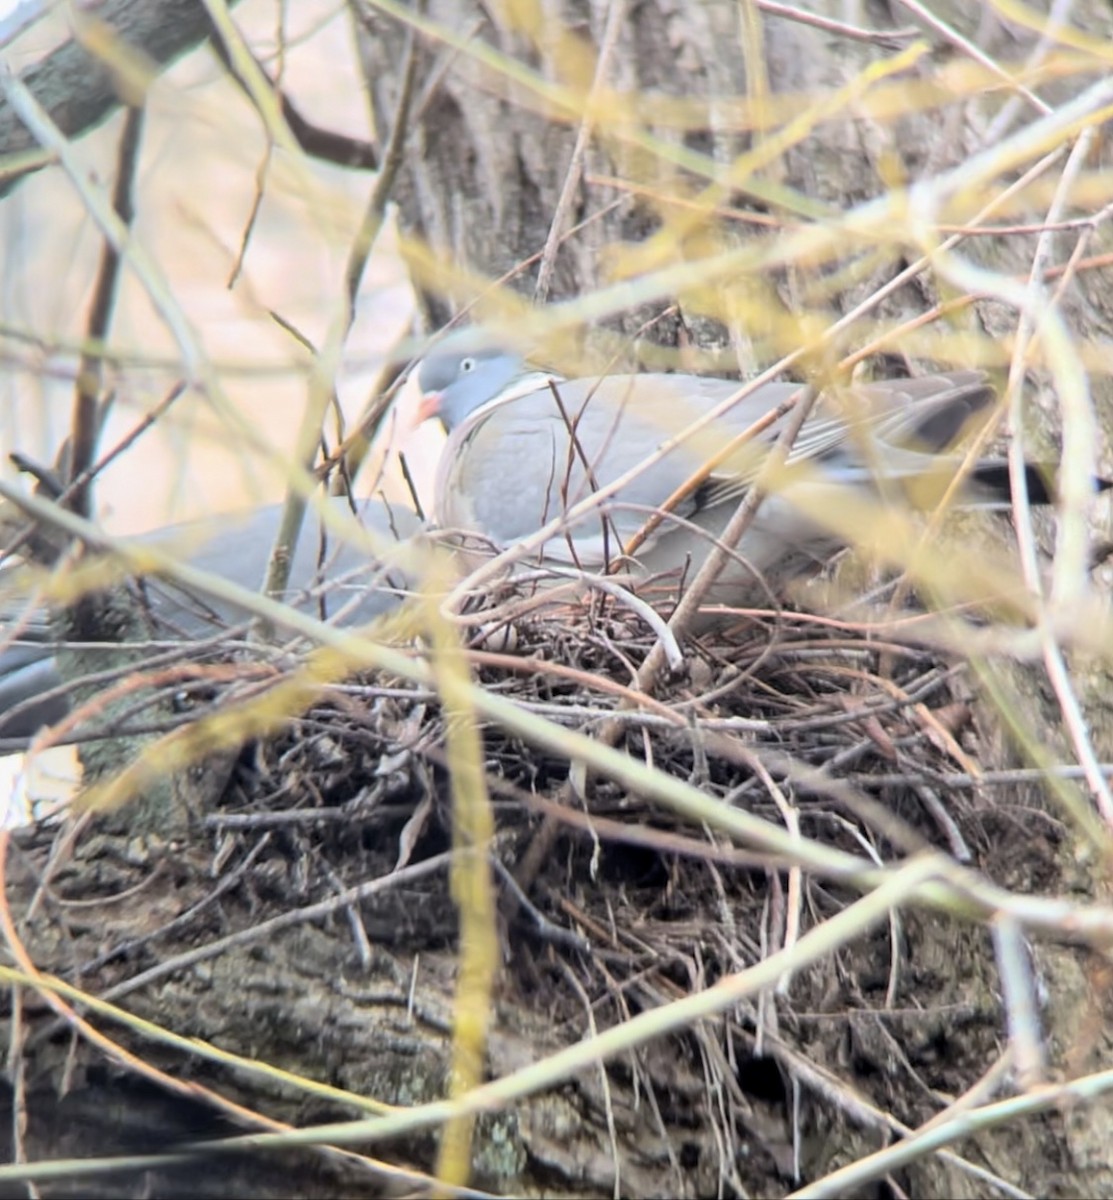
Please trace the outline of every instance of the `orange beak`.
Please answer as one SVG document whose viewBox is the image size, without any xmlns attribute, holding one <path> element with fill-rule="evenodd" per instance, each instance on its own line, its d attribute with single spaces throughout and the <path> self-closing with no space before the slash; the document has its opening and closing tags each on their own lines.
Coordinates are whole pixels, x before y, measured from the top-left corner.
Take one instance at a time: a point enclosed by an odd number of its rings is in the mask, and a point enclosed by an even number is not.
<svg viewBox="0 0 1113 1200">
<path fill-rule="evenodd" d="M 440 390 L 423 393 L 417 410 L 418 425 L 430 419 L 439 415 L 442 396 Z"/>
</svg>

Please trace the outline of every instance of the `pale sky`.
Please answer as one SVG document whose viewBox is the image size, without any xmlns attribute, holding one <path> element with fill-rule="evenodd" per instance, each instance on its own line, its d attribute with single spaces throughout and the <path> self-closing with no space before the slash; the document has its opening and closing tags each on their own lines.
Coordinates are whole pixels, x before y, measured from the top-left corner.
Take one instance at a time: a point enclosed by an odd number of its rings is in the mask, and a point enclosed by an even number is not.
<svg viewBox="0 0 1113 1200">
<path fill-rule="evenodd" d="M 149 92 L 133 234 L 142 252 L 155 263 L 198 343 L 215 366 L 226 398 L 238 415 L 280 456 L 290 452 L 308 389 L 309 358 L 275 316 L 320 346 L 343 309 L 343 270 L 371 188 L 372 175 L 267 153 L 267 141 L 253 110 L 207 52 L 196 52 L 162 75 Z M 70 423 L 76 361 L 103 240 L 68 179 L 56 168 L 31 177 L 0 204 L 0 326 L 27 334 L 45 347 L 0 375 L 0 456 L 14 450 L 50 462 Z M 278 499 L 284 490 L 282 471 L 259 450 L 253 451 L 203 397 L 191 396 L 100 479 L 97 493 L 101 517 L 115 533 L 142 532 L 171 522 Z M 347 20 L 335 0 L 304 0 L 292 9 L 283 84 L 309 119 L 334 130 L 366 138 L 370 119 Z M 349 425 L 367 402 L 383 355 L 407 332 L 413 309 L 410 285 L 387 232 L 369 263 L 337 381 L 339 399 Z M 117 399 L 102 445 L 110 448 L 167 394 L 182 354 L 134 273 L 126 271 L 112 326 L 112 347 L 140 364 L 115 380 Z M 107 189 L 113 177 L 121 120 L 118 116 L 74 144 L 83 166 Z M 271 0 L 243 0 L 234 17 L 265 58 L 273 44 L 275 9 Z M 440 434 L 428 427 L 409 445 L 408 456 L 422 485 L 429 484 Z M 4 56 L 17 70 L 42 51 L 53 16 L 18 38 Z M 234 285 L 229 283 L 248 228 L 251 241 Z M 260 176 L 265 178 L 262 203 L 251 225 Z M 390 487 L 396 497 L 404 495 L 396 472 Z M 403 407 L 402 423 L 412 414 L 412 395 Z"/>
</svg>

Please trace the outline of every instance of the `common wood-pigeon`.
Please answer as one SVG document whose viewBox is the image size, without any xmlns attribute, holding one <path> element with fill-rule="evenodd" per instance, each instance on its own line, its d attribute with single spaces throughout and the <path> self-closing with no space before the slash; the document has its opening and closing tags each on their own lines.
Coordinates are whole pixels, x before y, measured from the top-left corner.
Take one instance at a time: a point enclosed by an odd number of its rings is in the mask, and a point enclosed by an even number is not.
<svg viewBox="0 0 1113 1200">
<path fill-rule="evenodd" d="M 751 441 L 726 457 L 677 503 L 626 563 L 622 553 L 656 511 L 730 442 L 788 400 L 800 385 L 767 382 L 689 439 L 672 443 L 688 426 L 728 400 L 742 386 L 734 381 L 686 374 L 628 374 L 568 379 L 533 368 L 512 351 L 479 343 L 473 330 L 447 338 L 420 366 L 421 417 L 438 416 L 449 434 L 436 477 L 435 514 L 438 525 L 477 535 L 499 550 L 519 545 L 552 519 L 575 512 L 532 558 L 532 563 L 571 564 L 590 572 L 629 567 L 637 577 L 690 579 L 729 520 L 786 419 L 782 415 Z M 921 508 L 937 502 L 963 460 L 950 449 L 972 420 L 987 413 L 996 396 L 983 371 L 958 371 L 855 385 L 824 394 L 806 420 L 789 455 L 787 476 L 763 503 L 708 599 L 721 604 L 767 603 L 787 580 L 828 559 L 846 541 L 821 516 L 849 496 L 905 503 L 913 493 Z M 982 460 L 961 493 L 962 503 L 1005 508 L 1010 502 L 1007 467 L 1003 460 Z M 1032 502 L 1051 500 L 1042 470 L 1030 467 L 1027 480 Z M 597 505 L 583 502 L 605 494 Z"/>
<path fill-rule="evenodd" d="M 281 597 L 308 614 L 350 625 L 364 624 L 397 604 L 408 583 L 402 571 L 368 559 L 364 549 L 326 534 L 311 507 L 292 558 L 287 592 Z M 0 632 L 15 622 L 19 635 L 0 650 L 0 739 L 28 737 L 43 725 L 60 720 L 70 708 L 67 695 L 57 692 L 61 685 L 48 613 L 36 612 L 27 622 L 15 567 L 0 569 Z M 261 586 L 281 517 L 281 505 L 271 505 L 242 514 L 191 522 L 159 530 L 140 539 L 181 555 L 190 565 L 253 590 Z M 249 618 L 247 611 L 218 599 L 191 594 L 166 581 L 151 576 L 143 581 L 140 597 L 153 639 L 190 641 L 212 636 Z M 356 509 L 362 525 L 389 542 L 412 538 L 423 526 L 411 509 L 376 499 L 359 502 Z M 348 508 L 348 500 L 333 497 L 329 502 L 338 508 Z"/>
</svg>

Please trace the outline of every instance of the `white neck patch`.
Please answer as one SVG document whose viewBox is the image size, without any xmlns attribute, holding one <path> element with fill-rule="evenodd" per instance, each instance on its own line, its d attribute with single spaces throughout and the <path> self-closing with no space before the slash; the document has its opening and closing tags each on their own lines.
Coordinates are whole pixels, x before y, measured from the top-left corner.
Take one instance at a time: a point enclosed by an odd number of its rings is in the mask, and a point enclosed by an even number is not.
<svg viewBox="0 0 1113 1200">
<path fill-rule="evenodd" d="M 535 392 L 543 390 L 552 383 L 557 385 L 566 382 L 566 378 L 558 374 L 542 371 L 535 371 L 519 377 L 507 387 L 472 411 L 462 426 L 461 431 L 474 428 L 477 423 L 488 416 L 495 409 Z"/>
</svg>

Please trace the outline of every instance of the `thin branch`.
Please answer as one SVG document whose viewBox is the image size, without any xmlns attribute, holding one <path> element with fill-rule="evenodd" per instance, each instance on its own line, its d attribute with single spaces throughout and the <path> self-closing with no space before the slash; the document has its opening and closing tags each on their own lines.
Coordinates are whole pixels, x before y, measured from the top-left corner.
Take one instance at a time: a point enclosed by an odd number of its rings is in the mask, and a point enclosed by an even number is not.
<svg viewBox="0 0 1113 1200">
<path fill-rule="evenodd" d="M 278 100 L 278 111 L 298 147 L 307 155 L 317 160 L 353 169 L 376 170 L 379 166 L 379 155 L 374 145 L 368 141 L 332 131 L 314 123 L 304 116 L 295 104 L 270 76 L 258 58 L 243 47 L 240 52 L 241 58 L 245 53 L 252 64 L 256 80 L 266 82 L 271 93 Z M 262 117 L 266 118 L 257 101 L 257 95 L 234 60 L 222 38 L 217 37 L 212 40 L 212 49 L 230 76 L 245 94 Z"/>
<path fill-rule="evenodd" d="M 585 101 L 585 113 L 580 122 L 571 157 L 553 214 L 541 259 L 535 293 L 535 301 L 542 304 L 548 299 L 557 253 L 563 239 L 562 234 L 569 217 L 576 192 L 581 182 L 588 141 L 593 128 L 596 107 L 626 13 L 626 0 L 610 0 L 591 89 Z"/>
<path fill-rule="evenodd" d="M 104 0 L 81 7 L 80 20 L 87 27 L 95 22 L 99 50 L 83 43 L 80 33 L 20 74 L 19 80 L 64 136 L 73 139 L 103 122 L 121 103 L 118 73 L 102 52 L 107 35 L 145 56 L 151 69 L 165 67 L 212 36 L 213 27 L 202 0 Z M 0 174 L 0 198 L 10 192 L 25 176 L 53 160 L 47 155 L 30 158 L 42 143 L 25 121 L 10 96 L 0 96 L 0 161 L 16 155 L 27 159 L 15 169 Z"/>
<path fill-rule="evenodd" d="M 404 150 L 409 131 L 417 77 L 418 50 L 413 29 L 408 29 L 406 34 L 405 61 L 397 106 L 383 155 L 381 169 L 372 191 L 364 217 L 347 265 L 345 276 L 346 290 L 349 307 L 349 330 L 354 319 L 359 286 L 369 257 L 381 230 L 387 206 L 404 159 Z"/>
<path fill-rule="evenodd" d="M 410 30 L 401 93 L 381 171 L 374 186 L 363 221 L 354 241 L 345 272 L 345 295 L 346 307 L 342 331 L 329 335 L 329 345 L 317 359 L 325 372 L 354 323 L 359 285 L 368 260 L 383 224 L 387 204 L 401 165 L 415 85 L 417 54 L 415 38 Z M 303 522 L 307 499 L 301 489 L 293 487 L 288 492 L 266 575 L 265 591 L 279 595 L 285 590 L 293 555 Z M 310 382 L 310 396 L 298 438 L 299 462 L 306 472 L 311 472 L 316 458 L 322 422 L 333 393 L 332 383 L 316 370 Z"/>
<path fill-rule="evenodd" d="M 83 350 L 79 367 L 70 438 L 70 458 L 68 476 L 70 489 L 69 504 L 81 516 L 90 516 L 91 469 L 104 414 L 99 405 L 104 375 L 104 356 Z M 119 147 L 113 207 L 124 227 L 130 227 L 134 217 L 134 189 L 145 117 L 143 108 L 131 107 L 127 112 Z M 86 332 L 87 346 L 101 346 L 106 343 L 119 289 L 122 264 L 120 253 L 110 239 L 105 239 Z"/>
</svg>

